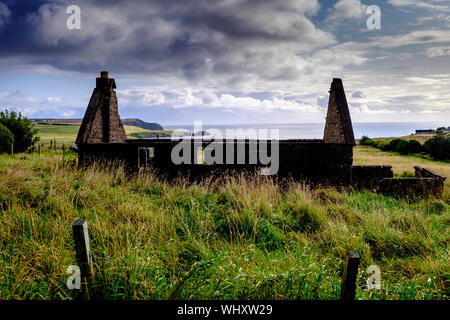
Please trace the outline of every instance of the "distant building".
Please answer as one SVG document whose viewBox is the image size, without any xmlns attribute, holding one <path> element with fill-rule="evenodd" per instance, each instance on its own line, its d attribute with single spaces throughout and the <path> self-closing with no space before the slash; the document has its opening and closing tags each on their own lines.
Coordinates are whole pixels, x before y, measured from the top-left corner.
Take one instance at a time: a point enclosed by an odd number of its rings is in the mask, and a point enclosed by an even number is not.
<svg viewBox="0 0 450 320">
<path fill-rule="evenodd" d="M 445 133 L 450 133 L 450 127 L 444 128 L 446 127 L 440 127 L 435 131 L 439 131 Z"/>
<path fill-rule="evenodd" d="M 419 129 L 421 130 L 416 130 L 415 133 L 416 135 L 425 134 L 432 134 L 436 131 L 432 129 L 427 129 L 423 130 Z"/>
</svg>

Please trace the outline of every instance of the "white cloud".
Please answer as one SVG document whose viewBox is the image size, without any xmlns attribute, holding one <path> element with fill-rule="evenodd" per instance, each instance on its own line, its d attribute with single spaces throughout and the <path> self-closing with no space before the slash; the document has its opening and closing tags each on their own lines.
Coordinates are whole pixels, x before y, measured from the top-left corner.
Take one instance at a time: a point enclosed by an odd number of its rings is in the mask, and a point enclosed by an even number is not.
<svg viewBox="0 0 450 320">
<path fill-rule="evenodd" d="M 143 88 L 118 91 L 118 96 L 122 105 L 138 107 L 148 107 L 165 105 L 176 108 L 198 107 L 203 108 L 223 108 L 229 111 L 234 110 L 249 110 L 263 113 L 275 110 L 290 110 L 307 113 L 317 113 L 322 111 L 317 105 L 293 99 L 289 100 L 283 98 L 283 95 L 275 95 L 269 98 L 261 99 L 249 96 L 238 96 L 228 93 L 220 93 L 212 91 L 200 90 L 196 90 L 191 88 L 181 89 L 162 87 L 151 87 L 147 88 Z M 160 99 L 145 99 L 149 96 L 160 96 Z"/>
<path fill-rule="evenodd" d="M 414 7 L 423 9 L 427 9 L 450 12 L 450 6 L 446 0 L 443 1 L 439 0 L 432 0 L 427 2 L 423 1 L 413 0 L 388 0 L 388 4 L 389 3 L 394 6 L 399 7 L 407 7 L 412 8 Z"/>
<path fill-rule="evenodd" d="M 329 20 L 336 21 L 348 19 L 362 19 L 366 13 L 367 5 L 363 5 L 360 0 L 340 0 L 335 4 L 334 9 L 328 18 Z"/>
<path fill-rule="evenodd" d="M 75 115 L 75 112 L 73 111 L 66 111 L 62 113 L 62 116 L 68 118 L 66 117 L 71 117 Z"/>
<path fill-rule="evenodd" d="M 440 43 L 450 43 L 450 30 L 421 30 L 419 31 L 414 31 L 404 35 L 394 36 L 388 36 L 375 38 L 369 45 L 374 46 L 379 46 L 385 48 L 392 48 L 404 46 L 409 45 L 421 44 Z"/>
<path fill-rule="evenodd" d="M 47 97 L 47 100 L 46 98 L 45 103 L 52 104 L 58 103 L 61 102 L 61 98 L 57 96 L 55 97 Z"/>
<path fill-rule="evenodd" d="M 10 11 L 6 5 L 2 2 L 0 2 L 0 29 L 9 19 L 11 14 Z"/>
<path fill-rule="evenodd" d="M 428 57 L 433 58 L 435 57 L 448 56 L 450 55 L 450 47 L 432 47 L 428 49 L 427 49 L 426 53 Z"/>
<path fill-rule="evenodd" d="M 14 90 L 16 91 L 8 91 L 0 92 L 0 105 L 3 106 L 7 107 L 12 106 L 19 106 L 28 105 L 31 103 L 35 103 L 36 99 L 33 97 L 27 96 L 23 91 L 19 90 Z"/>
<path fill-rule="evenodd" d="M 377 114 L 393 114 L 398 113 L 394 110 L 386 109 L 373 109 L 368 107 L 367 103 L 353 103 L 349 104 L 349 106 L 351 113 L 362 114 L 374 115 Z"/>
<path fill-rule="evenodd" d="M 440 111 L 428 109 L 421 111 L 418 113 L 423 114 L 433 114 L 440 113 Z"/>
</svg>

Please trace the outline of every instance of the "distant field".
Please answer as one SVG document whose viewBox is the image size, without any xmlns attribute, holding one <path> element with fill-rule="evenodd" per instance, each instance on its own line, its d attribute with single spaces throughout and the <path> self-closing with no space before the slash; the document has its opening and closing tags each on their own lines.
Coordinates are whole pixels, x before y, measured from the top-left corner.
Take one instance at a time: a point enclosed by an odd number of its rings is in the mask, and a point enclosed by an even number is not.
<svg viewBox="0 0 450 320">
<path fill-rule="evenodd" d="M 63 125 L 53 124 L 48 125 L 40 124 L 36 124 L 35 126 L 38 130 L 38 134 L 41 139 L 40 142 L 47 146 L 50 142 L 50 140 L 56 139 L 57 145 L 73 145 L 77 136 L 79 128 L 79 124 L 67 124 Z M 133 126 L 129 126 L 125 125 L 125 130 L 128 138 L 130 139 L 139 138 L 156 137 L 157 133 L 161 136 L 169 136 L 173 131 L 154 131 L 143 129 L 139 127 Z"/>
<path fill-rule="evenodd" d="M 358 145 L 353 149 L 354 153 L 353 165 L 391 165 L 395 175 L 402 175 L 405 171 L 407 172 L 414 173 L 414 166 L 417 165 L 431 169 L 447 177 L 448 177 L 445 183 L 445 193 L 450 195 L 450 163 L 441 161 L 435 161 L 429 160 L 416 156 L 397 155 L 397 154 L 390 152 L 384 152 L 369 146 L 362 146 Z"/>
<path fill-rule="evenodd" d="M 34 122 L 41 123 L 48 123 L 55 124 L 53 123 L 60 124 L 70 124 L 81 125 L 81 123 L 82 119 L 33 119 Z"/>
<path fill-rule="evenodd" d="M 433 134 L 425 134 L 421 135 L 411 135 L 399 137 L 381 138 L 374 138 L 374 140 L 381 140 L 388 141 L 396 138 L 400 138 L 406 140 L 416 140 L 422 144 L 429 139 L 433 137 Z"/>
</svg>

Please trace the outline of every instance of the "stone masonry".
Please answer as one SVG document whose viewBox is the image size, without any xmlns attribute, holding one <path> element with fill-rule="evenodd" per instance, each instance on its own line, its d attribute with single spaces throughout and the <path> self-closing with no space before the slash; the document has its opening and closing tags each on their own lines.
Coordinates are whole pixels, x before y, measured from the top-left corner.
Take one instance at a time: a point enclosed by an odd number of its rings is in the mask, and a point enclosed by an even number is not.
<svg viewBox="0 0 450 320">
<path fill-rule="evenodd" d="M 105 71 L 101 73 L 101 77 L 96 79 L 96 87 L 93 92 L 76 140 L 77 145 L 89 143 L 117 143 L 126 141 L 126 135 L 123 124 L 118 112 L 118 100 L 114 89 L 116 88 L 115 80 L 108 77 L 108 72 Z"/>
</svg>

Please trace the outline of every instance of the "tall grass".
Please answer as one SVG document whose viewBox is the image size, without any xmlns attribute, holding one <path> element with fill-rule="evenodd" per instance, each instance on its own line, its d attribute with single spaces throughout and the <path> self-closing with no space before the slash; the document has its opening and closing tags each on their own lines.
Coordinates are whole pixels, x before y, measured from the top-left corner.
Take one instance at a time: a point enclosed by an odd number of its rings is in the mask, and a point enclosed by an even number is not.
<svg viewBox="0 0 450 320">
<path fill-rule="evenodd" d="M 447 299 L 449 287 L 449 199 L 432 199 L 409 203 L 393 198 L 366 192 L 339 191 L 332 189 L 311 189 L 305 184 L 293 182 L 281 185 L 265 177 L 242 174 L 190 183 L 183 179 L 169 182 L 148 171 L 130 175 L 119 165 L 104 166 L 97 164 L 81 170 L 71 158 L 62 161 L 59 156 L 5 155 L 0 157 L 0 299 L 77 299 L 82 293 L 66 288 L 67 266 L 76 264 L 71 229 L 74 219 L 88 220 L 95 274 L 88 286 L 88 298 L 93 299 L 338 299 L 344 260 L 349 250 L 358 250 L 362 257 L 356 297 L 360 299 Z M 373 263 L 382 269 L 382 290 L 367 290 L 365 269 Z"/>
</svg>

